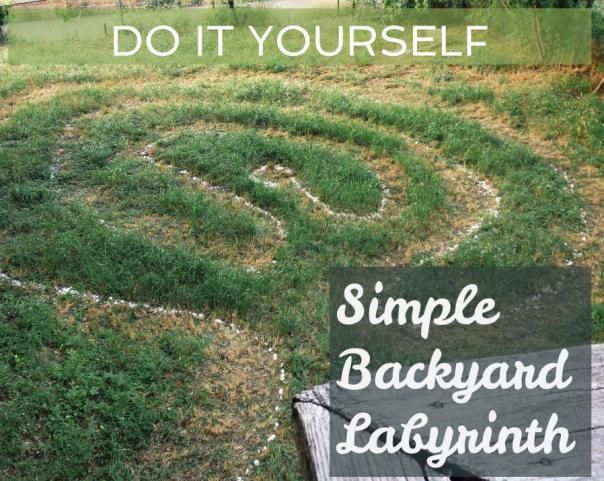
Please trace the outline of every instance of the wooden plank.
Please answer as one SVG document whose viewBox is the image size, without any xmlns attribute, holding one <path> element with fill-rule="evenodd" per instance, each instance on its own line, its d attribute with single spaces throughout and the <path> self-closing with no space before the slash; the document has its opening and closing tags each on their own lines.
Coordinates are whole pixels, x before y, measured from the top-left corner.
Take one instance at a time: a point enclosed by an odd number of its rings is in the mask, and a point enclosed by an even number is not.
<svg viewBox="0 0 604 481">
<path fill-rule="evenodd" d="M 329 385 L 320 385 L 295 397 L 293 407 L 295 420 L 299 435 L 298 441 L 306 470 L 307 479 L 314 481 L 329 481 Z M 592 415 L 591 426 L 586 426 L 586 433 L 591 427 L 592 443 L 592 475 L 591 480 L 604 480 L 604 344 L 592 346 Z M 522 408 L 522 404 L 501 401 L 487 391 L 476 396 L 475 402 L 486 402 L 499 412 L 509 414 Z M 402 473 L 409 472 L 410 463 L 416 462 L 403 454 L 392 459 L 396 472 Z M 371 401 L 363 398 L 363 390 L 350 395 L 350 412 L 356 412 L 355 407 L 361 403 Z M 396 425 L 400 420 L 379 419 L 377 425 Z M 422 479 L 404 476 L 397 478 L 370 478 L 376 481 L 388 479 L 407 480 Z M 436 400 L 427 398 L 422 406 L 416 406 L 418 413 Z M 462 466 L 472 472 L 481 472 L 481 467 Z M 513 478 L 514 481 L 535 481 L 540 478 Z M 491 481 L 508 481 L 508 478 L 492 477 Z M 559 400 L 555 394 L 549 394 L 549 401 Z M 430 479 L 440 475 L 432 470 L 429 474 Z M 352 476 L 355 468 L 351 465 L 351 477 L 357 480 L 363 479 Z M 588 478 L 563 478 L 578 481 L 582 481 Z M 555 476 L 556 469 L 553 465 L 551 476 Z M 446 416 L 445 410 L 441 410 L 442 416 Z M 336 478 L 342 481 L 349 478 Z M 504 455 L 501 462 L 506 463 Z"/>
<path fill-rule="evenodd" d="M 592 345 L 592 429 L 591 433 L 592 437 L 592 474 L 591 478 L 583 477 L 548 478 L 549 481 L 604 481 L 604 376 L 604 344 Z M 488 481 L 538 481 L 538 478 L 517 478 L 493 477 Z"/>
<path fill-rule="evenodd" d="M 600 427 L 592 430 L 592 477 L 570 477 L 558 478 L 554 477 L 544 478 L 548 481 L 600 481 L 604 480 L 604 451 L 602 448 L 604 445 L 604 428 Z M 538 481 L 542 478 L 528 477 L 523 478 L 519 477 L 509 478 L 503 477 L 489 477 L 487 481 Z"/>
<path fill-rule="evenodd" d="M 328 408 L 329 392 L 327 385 L 320 385 L 309 391 L 305 391 L 294 398 L 293 409 L 295 422 L 297 430 L 297 440 L 305 472 L 305 479 L 312 481 L 330 481 L 329 470 L 329 437 L 330 413 Z M 349 465 L 350 475 L 334 478 L 340 481 L 425 481 L 419 477 L 407 476 L 403 473 L 417 472 L 417 463 L 409 456 L 402 454 L 390 459 L 393 472 L 402 473 L 400 477 L 376 477 L 366 478 L 355 476 L 359 471 L 359 467 L 353 464 Z M 426 473 L 431 480 L 448 481 L 448 478 L 444 478 L 428 468 Z M 361 440 L 366 441 L 361 436 Z"/>
</svg>

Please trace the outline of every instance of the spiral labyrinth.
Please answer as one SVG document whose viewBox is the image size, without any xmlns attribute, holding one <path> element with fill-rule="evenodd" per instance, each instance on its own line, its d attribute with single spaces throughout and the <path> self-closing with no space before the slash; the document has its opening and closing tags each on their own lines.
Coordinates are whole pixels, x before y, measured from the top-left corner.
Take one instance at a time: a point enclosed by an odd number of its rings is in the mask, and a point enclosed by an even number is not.
<svg viewBox="0 0 604 481">
<path fill-rule="evenodd" d="M 525 146 L 501 137 L 475 123 L 443 110 L 379 102 L 335 90 L 319 89 L 282 78 L 212 82 L 173 79 L 171 84 L 138 81 L 121 84 L 113 77 L 110 88 L 101 77 L 82 75 L 86 86 L 53 84 L 36 87 L 21 86 L 22 92 L 0 116 L 0 282 L 77 298 L 84 303 L 117 305 L 134 311 L 144 308 L 170 326 L 170 315 L 188 327 L 187 315 L 199 323 L 226 326 L 227 333 L 211 335 L 242 356 L 236 363 L 216 347 L 214 363 L 204 370 L 217 379 L 226 404 L 201 408 L 198 420 L 205 420 L 212 409 L 217 420 L 237 425 L 245 408 L 239 405 L 228 418 L 224 408 L 246 397 L 247 421 L 258 425 L 245 433 L 251 454 L 233 456 L 242 472 L 255 469 L 257 459 L 279 435 L 286 389 L 297 390 L 324 378 L 327 344 L 329 266 L 384 266 L 441 265 L 505 266 L 571 263 L 575 252 L 568 239 L 585 226 L 581 200 L 556 169 Z M 203 452 L 200 458 L 218 470 L 219 461 Z M 254 372 L 254 377 L 241 382 L 236 371 Z M 234 380 L 239 390 L 223 386 L 225 379 Z M 281 345 L 286 354 L 277 356 L 273 346 Z M 233 453 L 241 453 L 241 446 L 233 441 Z M 222 426 L 209 435 L 220 437 Z M 219 442 L 214 452 L 221 459 Z"/>
<path fill-rule="evenodd" d="M 580 203 L 555 170 L 528 149 L 498 137 L 475 124 L 436 110 L 384 104 L 280 82 L 247 82 L 207 91 L 189 86 L 171 86 L 158 94 L 151 89 L 87 87 L 17 108 L 5 123 L 2 135 L 4 180 L 1 269 L 11 276 L 57 285 L 68 284 L 99 294 L 184 308 L 253 313 L 260 319 L 276 317 L 286 324 L 284 303 L 305 304 L 289 314 L 320 313 L 325 301 L 317 299 L 330 265 L 403 265 L 438 262 L 499 265 L 545 263 L 567 255 L 560 233 L 580 226 Z"/>
</svg>

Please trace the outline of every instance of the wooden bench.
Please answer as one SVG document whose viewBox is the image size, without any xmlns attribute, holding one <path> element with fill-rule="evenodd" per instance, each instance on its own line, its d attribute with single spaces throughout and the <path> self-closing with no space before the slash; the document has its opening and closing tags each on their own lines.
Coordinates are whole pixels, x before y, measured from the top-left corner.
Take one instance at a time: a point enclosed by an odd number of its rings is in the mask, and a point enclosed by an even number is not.
<svg viewBox="0 0 604 481">
<path fill-rule="evenodd" d="M 293 399 L 293 414 L 297 432 L 297 440 L 307 481 L 330 481 L 329 470 L 329 428 L 330 420 L 329 397 L 329 386 L 325 384 L 299 394 Z M 558 478 L 562 480 L 582 481 L 587 480 L 604 480 L 604 344 L 592 346 L 592 474 L 592 478 Z M 408 472 L 417 473 L 417 465 L 415 460 L 408 455 L 392 456 L 393 470 L 402 474 L 397 478 L 386 478 L 372 477 L 373 481 L 423 481 L 425 479 L 404 475 Z M 427 469 L 424 473 L 424 478 L 431 480 L 449 480 L 437 472 Z M 355 466 L 350 466 L 351 474 L 349 478 L 344 477 L 332 478 L 338 481 L 354 480 L 358 481 L 364 478 L 353 477 Z M 538 481 L 540 478 L 509 478 L 514 481 Z M 507 481 L 506 478 L 488 478 L 492 481 Z M 481 479 L 470 475 L 466 479 Z"/>
</svg>

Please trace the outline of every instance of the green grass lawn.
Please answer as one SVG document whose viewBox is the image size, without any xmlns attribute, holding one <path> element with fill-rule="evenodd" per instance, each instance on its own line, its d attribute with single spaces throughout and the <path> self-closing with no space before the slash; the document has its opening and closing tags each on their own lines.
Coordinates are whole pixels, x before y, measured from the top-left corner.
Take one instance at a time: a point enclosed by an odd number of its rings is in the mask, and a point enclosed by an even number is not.
<svg viewBox="0 0 604 481">
<path fill-rule="evenodd" d="M 472 265 L 476 266 L 589 265 L 594 271 L 594 339 L 603 340 L 601 242 L 602 207 L 597 201 L 602 179 L 603 100 L 590 93 L 589 80 L 574 73 L 535 71 L 533 87 L 517 82 L 518 71 L 370 68 L 305 70 L 82 68 L 37 69 L 0 66 L 0 271 L 20 281 L 41 284 L 41 291 L 0 282 L 1 419 L 0 474 L 8 479 L 234 479 L 251 469 L 244 479 L 300 479 L 286 396 L 326 380 L 329 266 L 400 265 Z M 276 407 L 261 386 L 249 387 L 250 399 L 239 405 L 218 385 L 231 376 L 229 354 L 218 348 L 220 334 L 202 327 L 217 318 L 247 331 L 241 340 L 256 369 L 263 364 L 261 340 L 279 352 L 288 376 L 276 419 L 264 415 Z M 157 316 L 147 319 L 138 306 L 96 312 L 89 301 L 53 294 L 52 288 L 65 286 L 102 296 L 206 313 L 204 321 L 176 312 L 180 328 Z M 250 426 L 220 425 L 218 413 L 234 418 L 238 410 L 247 410 Z M 201 439 L 182 427 L 203 422 L 215 426 Z M 237 441 L 246 431 L 279 434 L 271 443 L 257 437 Z M 494 203 L 478 191 L 476 177 L 492 186 Z M 555 159 L 539 148 L 545 141 L 557 146 Z M 483 118 L 471 118 L 472 107 L 480 107 Z"/>
</svg>

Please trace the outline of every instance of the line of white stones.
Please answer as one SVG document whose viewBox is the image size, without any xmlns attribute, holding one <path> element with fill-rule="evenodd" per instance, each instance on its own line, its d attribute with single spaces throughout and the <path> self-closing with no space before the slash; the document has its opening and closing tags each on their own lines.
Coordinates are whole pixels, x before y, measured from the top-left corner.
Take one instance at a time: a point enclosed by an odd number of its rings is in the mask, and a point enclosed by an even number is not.
<svg viewBox="0 0 604 481">
<path fill-rule="evenodd" d="M 474 172 L 461 165 L 457 165 L 457 168 L 463 170 L 465 175 L 471 179 L 478 190 L 480 196 L 491 198 L 493 203 L 489 209 L 481 216 L 480 220 L 471 224 L 464 230 L 456 233 L 457 241 L 450 245 L 430 255 L 418 263 L 421 265 L 428 261 L 453 253 L 459 246 L 462 242 L 477 237 L 483 224 L 489 219 L 496 218 L 499 214 L 499 209 L 501 198 L 498 194 L 498 192 L 486 178 L 479 176 Z"/>
<path fill-rule="evenodd" d="M 140 309 L 152 314 L 165 315 L 186 315 L 198 320 L 207 319 L 204 313 L 138 302 L 128 301 L 110 296 L 104 297 L 90 292 L 78 290 L 72 287 L 51 287 L 35 282 L 18 280 L 0 271 L 0 282 L 6 283 L 13 287 L 32 290 L 40 292 L 50 292 L 57 296 L 67 296 L 99 305 L 112 306 L 123 306 L 133 309 Z M 277 365 L 280 384 L 273 398 L 274 405 L 273 409 L 276 414 L 280 412 L 284 396 L 287 379 L 284 362 L 279 362 L 278 352 L 265 341 L 263 350 L 266 354 L 269 361 L 268 365 Z M 264 445 L 258 451 L 258 455 L 266 455 L 269 450 L 269 444 L 277 439 L 279 422 L 275 421 Z M 233 323 L 227 323 L 219 318 L 214 318 L 213 322 L 231 330 L 238 335 L 249 335 L 245 328 L 238 327 Z M 245 474 L 249 474 L 254 469 L 260 467 L 260 459 L 255 458 L 246 470 Z M 254 340 L 260 342 L 259 338 L 255 335 Z M 242 477 L 238 475 L 237 480 L 243 481 Z"/>
<path fill-rule="evenodd" d="M 425 259 L 419 262 L 420 265 L 430 260 L 442 257 L 455 251 L 461 242 L 477 237 L 482 226 L 488 219 L 497 217 L 499 214 L 499 209 L 501 198 L 498 194 L 498 192 L 486 178 L 479 176 L 473 171 L 460 164 L 456 164 L 457 168 L 463 170 L 466 175 L 472 180 L 479 191 L 479 195 L 491 197 L 494 203 L 486 212 L 479 221 L 472 224 L 465 230 L 456 234 L 460 240 L 451 245 L 432 254 Z M 421 145 L 419 141 L 411 137 L 404 134 L 399 135 L 407 141 L 416 145 Z"/>
<path fill-rule="evenodd" d="M 280 220 L 270 212 L 262 208 L 255 205 L 244 198 L 236 194 L 234 194 L 230 197 L 237 202 L 242 204 L 247 208 L 266 218 L 274 227 L 279 238 L 284 239 L 288 236 L 283 226 L 282 220 Z M 203 189 L 209 192 L 222 193 L 226 193 L 226 190 L 220 186 L 212 184 L 206 180 L 198 176 L 192 174 L 186 170 L 180 170 L 178 173 Z M 141 156 L 146 160 L 151 162 L 155 162 L 154 156 L 150 153 L 156 144 L 152 144 L 148 146 L 141 152 Z M 175 169 L 172 165 L 166 164 L 165 167 L 171 170 Z"/>
<path fill-rule="evenodd" d="M 465 238 L 477 237 L 481 226 L 488 217 L 497 217 L 500 200 L 500 196 L 495 196 L 496 206 L 487 213 L 483 218 L 480 223 L 474 224 L 465 233 Z M 562 177 L 566 184 L 564 190 L 570 193 L 576 191 L 575 184 L 566 171 L 550 162 L 549 165 L 556 173 Z M 583 207 L 580 213 L 582 226 L 584 230 L 580 233 L 582 242 L 586 242 L 588 237 L 588 229 L 587 212 Z M 574 259 L 580 259 L 584 254 L 576 248 L 573 248 L 571 258 L 564 259 L 564 265 L 569 266 L 574 265 Z M 449 248 L 431 255 L 427 259 L 432 259 L 446 255 L 456 250 L 459 245 L 459 243 L 449 247 Z M 489 190 L 494 191 L 485 178 L 478 181 L 485 192 Z M 405 134 L 399 133 L 400 136 L 407 141 L 416 145 L 421 145 L 419 141 Z M 471 171 L 466 169 L 469 174 L 477 178 L 478 176 Z M 569 243 L 564 243 L 567 248 Z M 422 265 L 425 261 L 420 262 Z"/>
<path fill-rule="evenodd" d="M 131 309 L 138 308 L 153 314 L 168 315 L 188 315 L 198 320 L 202 320 L 206 318 L 204 313 L 160 306 L 147 303 L 143 303 L 128 301 L 110 296 L 105 297 L 91 292 L 78 290 L 72 287 L 51 287 L 35 282 L 18 280 L 4 273 L 0 272 L 0 282 L 4 282 L 9 284 L 14 287 L 28 289 L 43 292 L 50 291 L 56 295 L 61 296 L 70 296 L 100 305 L 108 305 L 125 306 Z M 219 319 L 214 320 L 218 323 L 224 323 Z"/>
<path fill-rule="evenodd" d="M 237 194 L 233 194 L 232 197 L 235 201 L 242 204 L 247 208 L 268 219 L 271 224 L 275 227 L 278 237 L 282 239 L 286 239 L 287 233 L 283 227 L 283 223 L 275 216 L 268 211 L 257 206 Z M 207 181 L 197 176 L 191 175 L 187 170 L 182 170 L 178 172 L 180 175 L 188 177 L 189 180 L 199 185 L 207 191 L 224 192 L 226 191 L 219 186 L 211 184 Z"/>
<path fill-rule="evenodd" d="M 380 187 L 382 192 L 382 196 L 379 208 L 376 212 L 363 216 L 352 213 L 338 212 L 332 209 L 318 197 L 314 195 L 304 187 L 298 179 L 294 175 L 292 170 L 279 164 L 271 166 L 266 164 L 253 171 L 250 177 L 253 181 L 274 188 L 280 187 L 278 183 L 264 179 L 261 177 L 271 173 L 283 175 L 295 188 L 301 191 L 303 195 L 316 205 L 328 215 L 339 218 L 361 220 L 372 220 L 381 219 L 383 212 L 388 204 L 390 191 L 380 179 Z"/>
<path fill-rule="evenodd" d="M 498 216 L 498 209 L 500 202 L 500 196 L 495 196 L 496 205 L 491 209 L 487 213 L 480 222 L 470 226 L 463 236 L 467 239 L 474 238 L 478 235 L 481 225 L 489 218 Z M 566 171 L 550 162 L 549 164 L 555 173 L 562 177 L 566 184 L 564 188 L 565 191 L 571 193 L 576 191 L 575 184 Z M 475 173 L 466 169 L 469 175 L 473 176 L 476 183 L 486 195 L 495 192 L 494 188 L 490 185 L 486 179 L 479 179 Z M 588 229 L 587 212 L 583 207 L 580 213 L 583 230 L 581 233 L 581 238 L 582 242 L 586 242 L 588 237 Z M 580 259 L 584 255 L 578 248 L 573 248 L 571 257 L 564 260 L 564 265 L 569 266 L 574 265 L 575 259 Z M 432 259 L 446 255 L 455 251 L 460 243 L 456 243 L 448 248 L 431 255 L 427 259 Z M 413 138 L 404 134 L 400 134 L 403 139 L 420 146 L 420 142 Z M 564 245 L 568 247 L 568 242 Z M 424 264 L 424 260 L 419 264 Z"/>
<path fill-rule="evenodd" d="M 272 166 L 264 164 L 250 174 L 250 179 L 271 188 L 279 188 L 279 183 L 261 177 L 271 173 L 284 176 L 287 180 L 314 204 L 316 205 L 328 215 L 341 218 L 360 220 L 372 220 L 381 219 L 383 212 L 388 204 L 390 191 L 380 180 L 380 184 L 382 192 L 382 197 L 379 209 L 374 213 L 362 216 L 351 213 L 333 211 L 329 206 L 302 186 L 300 182 L 294 175 L 291 169 L 278 164 Z M 487 220 L 499 216 L 499 207 L 501 199 L 497 191 L 487 179 L 478 175 L 470 169 L 458 164 L 456 168 L 463 170 L 464 174 L 472 180 L 477 188 L 480 196 L 493 198 L 493 206 L 485 212 L 479 221 L 472 224 L 466 229 L 457 233 L 458 241 L 430 255 L 419 263 L 421 265 L 430 260 L 444 256 L 453 252 L 458 248 L 460 243 L 466 240 L 477 237 L 482 226 Z M 276 228 L 279 238 L 285 239 L 287 235 L 282 222 L 271 213 L 255 205 L 235 193 L 231 197 L 248 208 L 267 218 Z M 192 174 L 186 170 L 180 170 L 179 174 L 200 186 L 207 191 L 225 193 L 225 189 L 220 186 L 214 185 L 199 177 Z M 146 160 L 155 161 L 147 149 L 153 148 L 153 143 L 140 153 Z M 411 137 L 403 136 L 407 142 L 420 143 Z M 168 169 L 173 169 L 172 165 L 167 165 Z"/>
<path fill-rule="evenodd" d="M 99 305 L 105 305 L 126 306 L 131 309 L 141 309 L 152 314 L 163 315 L 187 315 L 200 321 L 207 317 L 204 313 L 124 300 L 109 296 L 105 298 L 97 294 L 85 291 L 80 291 L 71 287 L 57 287 L 51 288 L 39 283 L 17 280 L 0 271 L 0 282 L 5 282 L 14 287 L 46 292 L 50 289 L 57 296 L 70 296 Z M 269 212 L 253 204 L 235 193 L 232 198 L 246 207 L 267 218 L 275 227 L 279 237 L 285 240 L 286 232 L 282 227 L 282 222 Z M 180 170 L 179 174 L 194 183 L 200 185 L 205 191 L 224 193 L 224 189 L 219 186 L 213 185 L 200 177 L 192 175 L 187 170 Z M 284 398 L 284 388 L 287 383 L 284 362 L 279 362 L 279 380 L 281 384 L 276 394 L 274 410 L 277 414 L 281 409 L 280 404 Z M 277 431 L 280 422 L 274 421 L 273 429 L 262 448 L 257 450 L 259 455 L 266 455 L 269 449 L 268 445 L 277 439 Z M 50 167 L 50 178 L 53 179 L 58 175 L 60 156 L 57 155 Z M 141 156 L 146 160 L 153 162 L 156 161 L 151 154 L 154 144 L 150 144 L 141 152 Z M 265 341 L 264 350 L 272 362 L 277 362 L 278 355 Z M 260 459 L 256 458 L 247 467 L 245 473 L 247 475 L 260 466 Z M 246 334 L 244 329 L 236 327 L 235 323 L 231 323 L 227 325 L 238 335 Z M 100 223 L 110 229 L 116 228 L 100 218 Z M 215 323 L 226 326 L 222 319 L 214 318 Z M 237 476 L 237 481 L 243 481 L 243 476 Z M 166 165 L 171 171 L 175 168 L 171 165 Z M 255 336 L 255 341 L 259 341 L 259 337 Z"/>
<path fill-rule="evenodd" d="M 250 465 L 246 468 L 245 475 L 249 475 L 254 469 L 258 468 L 261 464 L 260 456 L 265 456 L 269 451 L 269 445 L 277 439 L 277 431 L 280 426 L 279 422 L 275 421 L 273 424 L 273 432 L 267 437 L 264 445 L 256 451 L 259 457 L 256 457 Z M 278 388 L 276 397 L 278 401 L 274 407 L 274 412 L 278 414 L 281 410 L 281 406 L 280 404 L 284 399 L 285 387 L 287 384 L 286 374 L 283 361 L 279 362 L 279 377 L 280 387 Z M 266 341 L 264 344 L 264 351 L 269 355 L 272 362 L 278 362 L 278 355 L 274 350 Z M 245 481 L 244 476 L 237 476 L 235 481 Z M 255 341 L 259 341 L 259 337 L 254 337 Z"/>
</svg>

